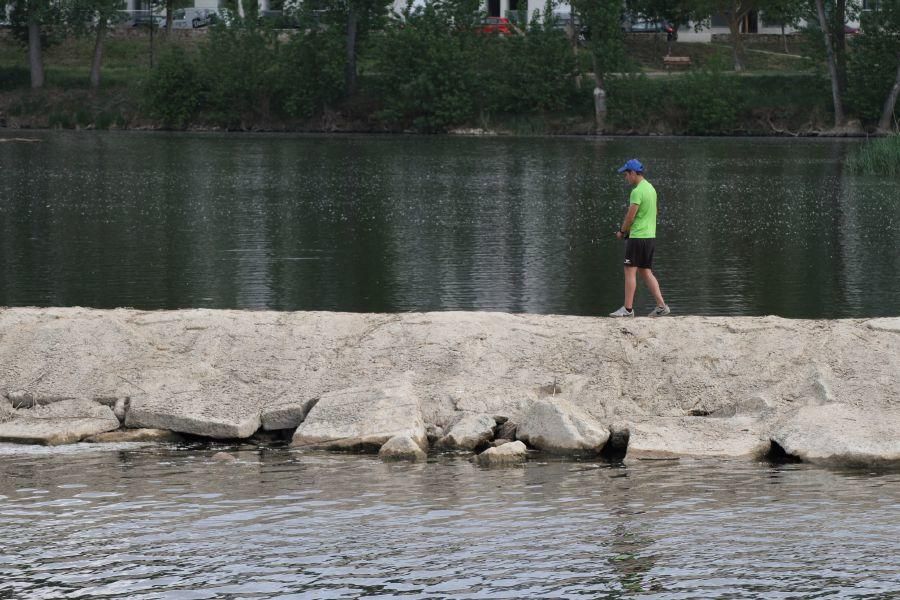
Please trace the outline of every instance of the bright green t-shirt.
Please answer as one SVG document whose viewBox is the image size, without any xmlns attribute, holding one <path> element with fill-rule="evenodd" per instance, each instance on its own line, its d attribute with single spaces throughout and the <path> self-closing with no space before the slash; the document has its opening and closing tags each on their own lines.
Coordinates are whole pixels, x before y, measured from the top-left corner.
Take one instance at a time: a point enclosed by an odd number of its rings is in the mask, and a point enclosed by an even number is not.
<svg viewBox="0 0 900 600">
<path fill-rule="evenodd" d="M 631 238 L 656 238 L 657 204 L 657 193 L 653 186 L 646 180 L 642 180 L 633 189 L 630 195 L 630 203 L 638 205 L 639 207 L 629 233 Z"/>
</svg>

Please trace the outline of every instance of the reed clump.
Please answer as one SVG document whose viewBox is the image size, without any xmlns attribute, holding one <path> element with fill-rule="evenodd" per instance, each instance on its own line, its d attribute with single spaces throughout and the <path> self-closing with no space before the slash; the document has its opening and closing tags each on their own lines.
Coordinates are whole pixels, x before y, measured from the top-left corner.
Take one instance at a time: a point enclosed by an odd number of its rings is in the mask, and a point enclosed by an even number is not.
<svg viewBox="0 0 900 600">
<path fill-rule="evenodd" d="M 895 176 L 900 175 L 900 135 L 895 134 L 887 137 L 873 140 L 866 143 L 849 156 L 847 163 L 850 170 L 856 174 L 867 175 Z"/>
</svg>

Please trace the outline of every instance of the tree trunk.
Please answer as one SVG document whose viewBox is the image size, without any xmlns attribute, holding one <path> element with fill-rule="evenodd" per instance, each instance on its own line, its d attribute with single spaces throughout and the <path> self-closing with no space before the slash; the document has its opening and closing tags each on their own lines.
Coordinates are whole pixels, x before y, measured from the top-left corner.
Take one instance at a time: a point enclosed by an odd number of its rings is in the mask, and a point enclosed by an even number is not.
<svg viewBox="0 0 900 600">
<path fill-rule="evenodd" d="M 237 0 L 237 3 L 238 15 L 241 19 L 245 18 L 245 12 L 242 0 Z"/>
<path fill-rule="evenodd" d="M 595 113 L 595 123 L 596 133 L 600 134 L 604 132 L 606 128 L 607 110 L 607 98 L 604 81 L 598 67 L 599 67 L 596 55 L 592 55 L 593 66 L 595 85 L 593 92 Z"/>
<path fill-rule="evenodd" d="M 733 50 L 734 69 L 736 72 L 740 72 L 744 70 L 742 59 L 743 52 L 740 28 L 740 17 L 737 10 L 731 14 L 729 21 L 729 26 Z"/>
<path fill-rule="evenodd" d="M 91 87 L 95 89 L 99 88 L 101 77 L 101 69 L 103 53 L 103 47 L 107 26 L 107 21 L 105 17 L 101 17 L 98 23 L 97 27 L 94 52 L 91 66 L 90 77 Z"/>
<path fill-rule="evenodd" d="M 885 133 L 892 130 L 892 123 L 898 96 L 900 96 L 900 53 L 898 53 L 897 58 L 898 65 L 896 78 L 893 86 L 888 96 L 884 106 L 881 118 L 878 125 L 878 130 Z"/>
<path fill-rule="evenodd" d="M 355 8 L 352 2 L 349 5 L 346 41 L 346 56 L 345 79 L 346 92 L 348 96 L 352 96 L 355 92 L 357 83 L 356 54 L 357 31 L 358 17 Z"/>
<path fill-rule="evenodd" d="M 838 84 L 842 95 L 847 90 L 846 56 L 846 34 L 845 30 L 846 14 L 846 0 L 835 0 L 834 5 L 835 13 L 833 27 L 831 31 L 835 58 L 835 63 L 838 76 Z"/>
<path fill-rule="evenodd" d="M 28 48 L 29 62 L 31 77 L 31 89 L 37 89 L 42 88 L 44 84 L 44 72 L 42 58 L 42 50 L 40 24 L 33 21 L 29 21 L 28 26 Z"/>
<path fill-rule="evenodd" d="M 826 18 L 823 0 L 815 0 L 819 21 L 824 37 L 825 42 L 828 67 L 831 81 L 834 109 L 834 124 L 836 128 L 844 125 L 846 121 L 843 109 L 839 76 L 836 65 L 834 52 L 831 35 Z"/>
<path fill-rule="evenodd" d="M 789 54 L 788 42 L 786 34 L 786 29 L 784 24 L 782 24 L 781 27 L 781 32 L 783 40 L 784 50 L 785 54 Z"/>
<path fill-rule="evenodd" d="M 174 13 L 174 0 L 166 0 L 166 34 L 168 37 L 173 28 Z"/>
</svg>

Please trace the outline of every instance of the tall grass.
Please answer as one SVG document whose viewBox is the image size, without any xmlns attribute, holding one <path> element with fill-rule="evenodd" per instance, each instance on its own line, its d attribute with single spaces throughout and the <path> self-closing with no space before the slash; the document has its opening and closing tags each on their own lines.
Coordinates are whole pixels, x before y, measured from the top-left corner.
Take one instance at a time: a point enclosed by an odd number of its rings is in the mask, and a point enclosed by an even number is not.
<svg viewBox="0 0 900 600">
<path fill-rule="evenodd" d="M 847 165 L 851 172 L 862 175 L 900 176 L 900 135 L 892 135 L 888 137 L 872 140 L 866 143 L 850 155 L 847 160 Z"/>
</svg>

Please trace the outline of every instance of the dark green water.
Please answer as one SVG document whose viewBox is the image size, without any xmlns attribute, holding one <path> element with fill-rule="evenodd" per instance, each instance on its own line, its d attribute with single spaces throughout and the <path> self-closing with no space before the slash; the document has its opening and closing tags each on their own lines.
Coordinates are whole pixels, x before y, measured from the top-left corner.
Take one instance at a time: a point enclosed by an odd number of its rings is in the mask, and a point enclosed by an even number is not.
<svg viewBox="0 0 900 600">
<path fill-rule="evenodd" d="M 35 132 L 41 143 L 0 143 L 0 305 L 166 308 L 203 307 L 297 310 L 387 311 L 452 309 L 602 315 L 621 306 L 621 246 L 611 239 L 625 210 L 628 188 L 613 170 L 628 157 L 640 157 L 660 195 L 661 211 L 655 270 L 674 314 L 739 315 L 775 314 L 788 317 L 858 317 L 900 315 L 900 181 L 844 174 L 843 157 L 858 142 L 813 140 L 628 138 L 600 139 L 393 137 Z M 638 306 L 643 312 L 653 305 L 648 293 L 639 290 Z"/>
</svg>

